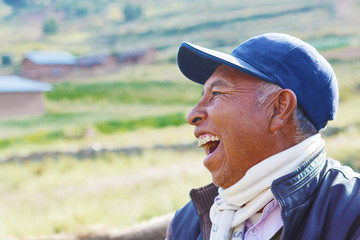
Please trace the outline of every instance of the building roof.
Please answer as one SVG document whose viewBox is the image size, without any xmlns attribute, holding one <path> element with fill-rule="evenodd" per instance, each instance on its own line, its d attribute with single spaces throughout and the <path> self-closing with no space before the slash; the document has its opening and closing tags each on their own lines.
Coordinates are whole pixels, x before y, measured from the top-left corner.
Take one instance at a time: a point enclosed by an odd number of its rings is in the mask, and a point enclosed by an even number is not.
<svg viewBox="0 0 360 240">
<path fill-rule="evenodd" d="M 40 65 L 75 65 L 77 60 L 75 56 L 68 52 L 58 51 L 31 51 L 27 52 L 25 57 L 34 63 Z"/>
<path fill-rule="evenodd" d="M 100 65 L 104 64 L 106 60 L 110 55 L 100 54 L 98 55 L 90 56 L 86 56 L 78 58 L 77 62 L 79 66 L 88 67 L 99 65 Z"/>
<path fill-rule="evenodd" d="M 37 92 L 50 91 L 52 88 L 52 84 L 42 82 L 14 75 L 6 75 L 4 76 L 0 76 L 0 93 L 24 92 Z"/>
<path fill-rule="evenodd" d="M 148 53 L 154 49 L 151 48 L 139 48 L 141 49 L 129 50 L 121 53 L 118 58 L 120 61 L 124 61 L 134 59 L 140 58 L 144 56 Z"/>
</svg>

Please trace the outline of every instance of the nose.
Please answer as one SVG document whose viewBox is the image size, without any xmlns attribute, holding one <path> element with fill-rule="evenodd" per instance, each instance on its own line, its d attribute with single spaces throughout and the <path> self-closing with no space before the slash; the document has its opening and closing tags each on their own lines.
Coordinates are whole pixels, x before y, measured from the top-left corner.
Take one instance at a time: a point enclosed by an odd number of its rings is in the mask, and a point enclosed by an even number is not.
<svg viewBox="0 0 360 240">
<path fill-rule="evenodd" d="M 197 125 L 199 124 L 207 118 L 207 113 L 205 108 L 200 106 L 198 103 L 189 113 L 186 119 L 189 124 L 193 125 Z"/>
</svg>

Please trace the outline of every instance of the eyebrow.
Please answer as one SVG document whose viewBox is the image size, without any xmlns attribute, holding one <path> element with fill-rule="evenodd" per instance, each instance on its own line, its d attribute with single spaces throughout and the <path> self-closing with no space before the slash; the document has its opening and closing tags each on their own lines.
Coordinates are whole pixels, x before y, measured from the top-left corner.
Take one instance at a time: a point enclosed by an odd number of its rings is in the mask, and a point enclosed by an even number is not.
<svg viewBox="0 0 360 240">
<path fill-rule="evenodd" d="M 217 86 L 227 86 L 226 82 L 220 79 L 219 79 L 215 81 L 210 85 L 210 89 L 212 89 Z"/>
<path fill-rule="evenodd" d="M 224 80 L 220 79 L 217 80 L 212 83 L 211 84 L 209 88 L 210 89 L 212 89 L 217 86 L 228 86 L 228 85 Z M 203 89 L 201 97 L 202 96 L 204 95 L 204 90 Z"/>
</svg>

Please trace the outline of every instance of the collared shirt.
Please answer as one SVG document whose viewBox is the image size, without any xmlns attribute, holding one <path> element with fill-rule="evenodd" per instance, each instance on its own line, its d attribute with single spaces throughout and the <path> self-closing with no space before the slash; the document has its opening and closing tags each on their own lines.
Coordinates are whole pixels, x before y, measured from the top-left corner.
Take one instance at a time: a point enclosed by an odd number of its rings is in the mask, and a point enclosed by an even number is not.
<svg viewBox="0 0 360 240">
<path fill-rule="evenodd" d="M 263 211 L 259 221 L 257 216 L 252 217 L 245 222 L 246 231 L 244 240 L 268 240 L 272 238 L 278 231 L 283 225 L 281 218 L 281 209 L 278 201 L 275 199 L 268 203 L 265 207 Z"/>
</svg>

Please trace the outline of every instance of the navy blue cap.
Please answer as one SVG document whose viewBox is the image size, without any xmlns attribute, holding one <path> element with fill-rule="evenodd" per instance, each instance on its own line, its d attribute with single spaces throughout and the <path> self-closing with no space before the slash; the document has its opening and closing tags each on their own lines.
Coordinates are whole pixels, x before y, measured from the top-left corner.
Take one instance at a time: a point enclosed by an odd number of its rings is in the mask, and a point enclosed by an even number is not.
<svg viewBox="0 0 360 240">
<path fill-rule="evenodd" d="M 178 53 L 177 59 L 179 68 L 184 75 L 191 80 L 204 85 L 206 81 L 221 64 L 224 64 L 262 80 L 275 84 L 284 89 L 291 89 L 296 95 L 298 104 L 315 126 L 317 130 L 324 128 L 329 120 L 335 119 L 338 107 L 339 95 L 337 79 L 333 70 L 329 63 L 317 52 L 315 48 L 295 37 L 286 34 L 274 33 L 269 33 L 254 37 L 240 44 L 231 54 L 227 54 L 202 47 L 186 42 L 181 43 Z"/>
</svg>

